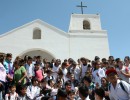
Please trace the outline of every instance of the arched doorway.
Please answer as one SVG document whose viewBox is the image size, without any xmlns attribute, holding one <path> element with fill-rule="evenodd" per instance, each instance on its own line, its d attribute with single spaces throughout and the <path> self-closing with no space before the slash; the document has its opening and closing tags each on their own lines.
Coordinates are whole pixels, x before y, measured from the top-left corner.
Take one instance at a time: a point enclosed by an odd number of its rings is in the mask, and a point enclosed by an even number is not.
<svg viewBox="0 0 130 100">
<path fill-rule="evenodd" d="M 25 55 L 31 56 L 32 57 L 37 56 L 41 56 L 42 59 L 47 58 L 49 62 L 50 61 L 54 58 L 55 58 L 55 56 L 49 52 L 45 50 L 39 49 L 31 49 L 26 51 L 25 51 L 19 55 L 20 57 L 24 58 Z"/>
</svg>

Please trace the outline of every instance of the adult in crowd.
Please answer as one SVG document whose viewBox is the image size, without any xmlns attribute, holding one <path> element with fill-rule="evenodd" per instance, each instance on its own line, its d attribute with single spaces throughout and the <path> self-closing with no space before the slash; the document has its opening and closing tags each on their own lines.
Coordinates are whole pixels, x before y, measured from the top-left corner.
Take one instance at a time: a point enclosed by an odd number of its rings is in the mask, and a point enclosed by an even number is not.
<svg viewBox="0 0 130 100">
<path fill-rule="evenodd" d="M 102 77 L 101 80 L 101 87 L 105 92 L 105 98 L 106 100 L 110 100 L 109 96 L 109 92 L 108 87 L 109 87 L 109 83 L 107 79 L 108 78 Z"/>
<path fill-rule="evenodd" d="M 82 64 L 81 65 L 81 77 L 82 79 L 85 75 L 88 69 L 88 63 L 87 65 L 88 60 L 85 58 L 83 57 L 80 59 Z"/>
<path fill-rule="evenodd" d="M 130 100 L 130 95 L 129 97 L 130 93 L 130 84 L 129 84 L 126 82 L 122 80 L 119 80 L 116 70 L 112 69 L 108 70 L 107 69 L 106 74 L 108 79 L 110 83 L 109 90 L 109 94 L 110 100 Z"/>
<path fill-rule="evenodd" d="M 70 71 L 70 70 L 72 67 L 72 65 L 74 61 L 72 58 L 69 58 L 68 61 L 68 69 L 67 67 L 68 71 L 69 73 Z"/>
<path fill-rule="evenodd" d="M 31 82 L 32 77 L 35 76 L 34 71 L 34 65 L 32 63 L 32 57 L 28 56 L 27 61 L 26 65 L 25 63 L 25 67 L 27 74 L 27 81 L 30 82 Z"/>
<path fill-rule="evenodd" d="M 58 73 L 63 73 L 63 79 L 66 80 L 66 76 L 68 72 L 67 67 L 67 63 L 63 62 L 61 65 L 61 67 L 59 69 Z"/>
<path fill-rule="evenodd" d="M 39 82 L 44 78 L 43 73 L 43 71 L 40 67 L 40 63 L 36 62 L 38 63 L 33 64 L 35 65 L 35 71 L 34 69 L 35 75 L 35 76 L 38 80 Z"/>
<path fill-rule="evenodd" d="M 7 53 L 6 56 L 6 58 L 4 62 L 4 66 L 6 70 L 7 76 L 8 83 L 9 81 L 10 83 L 13 79 L 14 71 L 13 64 L 11 60 L 12 60 L 12 54 L 11 53 Z"/>
<path fill-rule="evenodd" d="M 20 86 L 23 85 L 27 84 L 26 83 L 26 79 L 27 75 L 26 70 L 24 66 L 21 66 L 23 61 L 22 59 L 20 60 L 18 62 L 18 60 L 14 62 L 13 66 L 15 67 L 14 76 L 14 82 L 16 85 L 16 92 L 19 93 L 21 92 L 18 90 L 20 90 Z"/>
<path fill-rule="evenodd" d="M 79 67 L 80 66 L 77 66 L 76 62 L 73 62 L 72 64 L 72 68 L 70 70 L 71 73 L 73 73 L 76 80 L 80 80 L 80 76 L 81 70 Z"/>
<path fill-rule="evenodd" d="M 83 81 L 85 85 L 88 89 L 89 99 L 94 100 L 95 100 L 94 95 L 95 86 L 90 77 L 84 76 Z"/>
<path fill-rule="evenodd" d="M 71 82 L 70 81 L 66 81 L 65 85 L 65 89 L 67 93 L 68 96 L 68 93 L 72 90 L 71 87 Z"/>
<path fill-rule="evenodd" d="M 130 72 L 129 68 L 124 65 L 123 61 L 118 61 L 118 63 L 117 63 L 119 68 L 118 69 L 117 71 L 120 78 L 125 81 L 129 83 L 130 83 Z"/>
<path fill-rule="evenodd" d="M 101 86 L 101 78 L 104 77 L 105 77 L 105 73 L 103 69 L 101 67 L 101 62 L 99 61 L 95 63 L 96 68 L 95 71 L 93 71 L 92 75 L 96 86 Z"/>
<path fill-rule="evenodd" d="M 5 93 L 9 92 L 8 91 L 8 88 L 11 83 L 13 82 L 14 70 L 13 64 L 11 60 L 12 60 L 12 54 L 11 53 L 7 53 L 6 56 L 5 60 L 4 61 L 4 68 L 5 66 L 7 76 L 6 79 L 7 80 L 5 84 Z"/>
<path fill-rule="evenodd" d="M 53 65 L 52 70 L 52 74 L 55 80 L 54 80 L 56 83 L 57 75 L 57 74 L 59 70 L 61 64 L 61 60 L 60 59 L 56 59 L 55 63 Z"/>
<path fill-rule="evenodd" d="M 69 81 L 71 84 L 71 89 L 74 90 L 75 90 L 75 87 L 76 89 L 79 85 L 79 81 L 75 79 L 74 74 L 71 74 L 70 76 L 70 80 Z"/>
<path fill-rule="evenodd" d="M 5 88 L 6 77 L 7 75 L 6 74 L 6 70 L 3 64 L 4 60 L 4 55 L 0 55 L 0 75 L 1 73 L 0 78 L 0 100 L 2 100 L 3 96 L 4 98 L 4 94 L 5 90 L 4 92 Z"/>
</svg>

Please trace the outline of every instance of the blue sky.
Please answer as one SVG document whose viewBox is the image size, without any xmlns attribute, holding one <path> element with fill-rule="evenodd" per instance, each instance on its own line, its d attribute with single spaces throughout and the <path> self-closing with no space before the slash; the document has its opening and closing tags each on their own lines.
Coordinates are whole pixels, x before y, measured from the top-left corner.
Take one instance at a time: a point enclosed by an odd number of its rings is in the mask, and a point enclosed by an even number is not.
<svg viewBox="0 0 130 100">
<path fill-rule="evenodd" d="M 81 1 L 82 1 L 84 5 L 87 5 L 87 9 L 84 9 L 84 13 L 87 14 L 95 14 L 99 13 L 101 17 L 102 29 L 107 30 L 108 32 L 109 43 L 111 55 L 122 58 L 127 55 L 130 56 L 130 41 L 129 43 L 130 35 L 130 8 L 129 3 L 130 5 L 130 0 L 4 0 L 0 0 L 0 34 L 2 34 L 20 26 L 32 21 L 36 19 L 40 19 L 58 28 L 67 32 L 68 32 L 69 23 L 70 19 L 71 13 L 76 13 L 78 14 L 82 12 L 79 8 L 75 7 L 80 4 Z"/>
</svg>

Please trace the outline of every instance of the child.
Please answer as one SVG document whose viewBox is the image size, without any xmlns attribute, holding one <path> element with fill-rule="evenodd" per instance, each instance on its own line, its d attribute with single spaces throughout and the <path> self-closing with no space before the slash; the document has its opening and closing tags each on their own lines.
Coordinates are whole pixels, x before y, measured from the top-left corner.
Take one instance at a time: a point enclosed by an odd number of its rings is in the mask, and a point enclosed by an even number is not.
<svg viewBox="0 0 130 100">
<path fill-rule="evenodd" d="M 13 84 L 9 86 L 9 93 L 5 95 L 5 100 L 17 100 L 18 96 L 19 95 L 15 92 L 16 90 L 16 86 Z"/>
<path fill-rule="evenodd" d="M 37 78 L 33 77 L 32 80 L 32 85 L 28 86 L 27 91 L 27 97 L 28 95 L 31 99 L 35 100 L 40 94 L 40 88 L 38 86 L 38 82 Z"/>
<path fill-rule="evenodd" d="M 27 96 L 27 92 L 26 94 L 27 90 L 27 86 L 26 85 L 22 85 L 20 88 L 20 93 L 18 97 L 18 100 L 31 100 L 31 98 Z"/>
<path fill-rule="evenodd" d="M 51 88 L 52 87 L 48 86 L 47 81 L 43 79 L 41 82 L 41 87 L 42 85 L 41 90 L 41 95 L 48 96 L 50 96 L 51 92 Z"/>
<path fill-rule="evenodd" d="M 56 98 L 57 93 L 58 89 L 54 87 L 55 82 L 53 80 L 49 80 L 48 83 L 48 84 L 51 88 L 51 95 L 53 98 Z M 56 99 L 54 99 L 54 100 L 55 100 Z"/>
<path fill-rule="evenodd" d="M 48 83 L 48 80 L 54 80 L 54 77 L 50 74 L 52 74 L 52 71 L 50 70 L 48 70 L 46 71 L 47 75 L 45 78 L 45 79 Z"/>
</svg>

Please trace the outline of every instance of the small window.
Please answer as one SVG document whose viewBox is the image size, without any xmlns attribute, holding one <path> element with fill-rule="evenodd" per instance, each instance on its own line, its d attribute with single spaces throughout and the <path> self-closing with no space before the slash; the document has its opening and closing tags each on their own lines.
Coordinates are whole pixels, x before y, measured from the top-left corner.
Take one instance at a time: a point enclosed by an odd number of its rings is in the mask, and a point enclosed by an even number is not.
<svg viewBox="0 0 130 100">
<path fill-rule="evenodd" d="M 41 30 L 39 29 L 35 29 L 33 32 L 33 39 L 41 39 Z"/>
<path fill-rule="evenodd" d="M 86 20 L 84 20 L 83 23 L 83 29 L 86 30 L 90 30 L 90 23 Z"/>
</svg>

